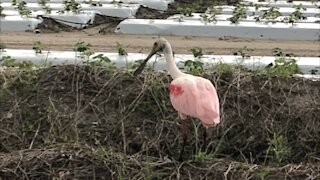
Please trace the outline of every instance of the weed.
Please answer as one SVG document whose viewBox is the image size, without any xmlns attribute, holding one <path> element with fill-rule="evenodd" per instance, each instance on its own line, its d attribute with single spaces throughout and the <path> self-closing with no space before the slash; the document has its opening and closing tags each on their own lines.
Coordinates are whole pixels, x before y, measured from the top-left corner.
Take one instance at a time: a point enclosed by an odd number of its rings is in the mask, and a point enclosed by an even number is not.
<svg viewBox="0 0 320 180">
<path fill-rule="evenodd" d="M 64 0 L 63 2 L 65 6 L 64 10 L 65 9 L 67 11 L 71 11 L 77 14 L 78 14 L 82 11 L 81 8 L 80 4 L 74 0 Z"/>
<path fill-rule="evenodd" d="M 81 52 L 79 53 L 83 56 L 86 56 L 87 58 L 88 60 L 90 55 L 91 56 L 93 53 L 94 55 L 94 52 L 90 50 L 91 44 L 89 43 L 86 44 L 85 42 L 81 41 L 79 42 L 78 42 L 74 45 L 74 49 L 73 50 L 77 52 Z"/>
<path fill-rule="evenodd" d="M 239 23 L 240 19 L 245 18 L 247 17 L 246 13 L 247 7 L 246 9 L 245 5 L 238 3 L 235 8 L 233 12 L 233 16 L 227 19 L 229 20 L 233 23 L 235 24 Z"/>
<path fill-rule="evenodd" d="M 4 8 L 0 5 L 0 17 L 5 17 L 5 13 L 4 15 L 3 12 Z"/>
<path fill-rule="evenodd" d="M 239 55 L 243 58 L 249 58 L 250 56 L 248 53 L 251 51 L 253 51 L 253 49 L 247 48 L 245 45 L 244 47 L 239 49 L 235 52 L 234 51 L 233 55 Z"/>
<path fill-rule="evenodd" d="M 117 41 L 116 47 L 118 51 L 118 54 L 121 55 L 127 56 L 128 54 L 124 48 L 123 45 L 118 42 Z"/>
<path fill-rule="evenodd" d="M 24 1 L 20 1 L 22 2 L 19 2 L 16 8 L 18 9 L 20 15 L 23 16 L 29 17 L 31 15 L 31 11 L 27 9 L 27 5 L 26 7 L 27 3 Z"/>
<path fill-rule="evenodd" d="M 215 71 L 222 76 L 227 77 L 231 76 L 234 70 L 234 66 L 230 64 L 226 63 L 220 61 L 215 67 Z"/>
<path fill-rule="evenodd" d="M 264 19 L 268 21 L 266 22 L 270 22 L 275 23 L 276 22 L 276 18 L 277 18 L 282 15 L 279 10 L 279 8 L 275 7 L 271 7 L 267 10 L 261 10 L 264 12 L 261 17 L 255 17 L 255 18 L 257 22 L 261 20 L 262 19 Z"/>
<path fill-rule="evenodd" d="M 289 17 L 284 18 L 283 22 L 284 20 L 284 22 L 293 24 L 297 21 L 299 20 L 303 20 L 307 19 L 307 17 L 303 15 L 301 11 L 304 10 L 304 11 L 307 9 L 303 7 L 301 3 L 300 5 L 296 6 L 295 7 L 295 11 L 290 14 Z"/>
<path fill-rule="evenodd" d="M 12 56 L 3 56 L 0 61 L 1 62 L 2 62 L 1 66 L 4 66 L 9 67 L 14 66 L 15 61 L 16 60 L 10 57 Z"/>
<path fill-rule="evenodd" d="M 259 172 L 256 174 L 260 179 L 261 180 L 265 180 L 267 177 L 268 176 L 268 172 L 266 171 L 263 171 Z"/>
<path fill-rule="evenodd" d="M 17 0 L 13 0 L 11 1 L 13 6 L 16 6 L 17 4 Z"/>
<path fill-rule="evenodd" d="M 297 64 L 295 59 L 290 57 L 288 58 L 284 57 L 280 57 L 276 59 L 275 58 L 275 63 L 273 67 L 272 68 L 268 68 L 267 71 L 268 74 L 271 75 L 282 77 L 288 77 L 293 75 L 294 74 L 301 73 L 301 72 Z"/>
<path fill-rule="evenodd" d="M 183 7 L 179 7 L 178 6 L 177 11 L 184 16 L 190 17 L 194 16 L 192 15 L 195 11 L 195 9 L 191 7 L 185 6 Z"/>
<path fill-rule="evenodd" d="M 275 133 L 274 133 L 272 138 L 269 138 L 268 141 L 269 147 L 267 150 L 267 155 L 270 153 L 272 157 L 273 162 L 280 163 L 282 163 L 290 154 L 290 150 L 288 146 L 287 148 L 286 142 L 287 144 L 285 137 L 282 135 Z"/>
<path fill-rule="evenodd" d="M 116 71 L 116 67 L 115 65 L 108 57 L 103 55 L 104 54 L 99 54 L 97 55 L 91 58 L 93 59 L 91 61 L 88 57 L 87 61 L 84 61 L 83 64 L 93 66 L 104 66 L 108 68 L 111 72 L 115 72 Z"/>
<path fill-rule="evenodd" d="M 106 159 L 106 157 L 105 159 L 106 153 L 108 150 L 107 148 L 102 146 L 98 146 L 95 150 L 94 148 L 93 154 L 95 158 L 96 157 L 97 159 L 102 161 Z"/>
<path fill-rule="evenodd" d="M 5 44 L 0 41 L 0 51 L 2 51 L 6 48 Z"/>
<path fill-rule="evenodd" d="M 272 54 L 275 56 L 280 57 L 284 55 L 281 48 L 275 48 L 273 49 L 272 50 Z"/>
<path fill-rule="evenodd" d="M 2 62 L 1 66 L 10 67 L 17 67 L 21 69 L 30 70 L 34 68 L 35 67 L 35 63 L 34 65 L 31 61 L 15 62 L 17 61 L 9 56 L 4 56 L 0 61 L 1 62 Z"/>
<path fill-rule="evenodd" d="M 319 70 L 317 69 L 311 69 L 310 72 L 310 74 L 315 75 L 319 74 Z"/>
<path fill-rule="evenodd" d="M 47 4 L 48 2 L 48 0 L 37 0 L 38 2 L 43 8 L 46 12 L 46 13 L 50 14 L 52 10 Z"/>
<path fill-rule="evenodd" d="M 42 53 L 43 48 L 44 48 L 42 43 L 39 41 L 35 41 L 33 44 L 32 50 L 33 49 L 34 50 L 36 54 L 38 54 Z"/>
<path fill-rule="evenodd" d="M 202 49 L 203 48 L 198 47 L 194 47 L 189 50 L 193 53 L 193 54 L 195 58 L 201 58 L 203 56 Z"/>
<path fill-rule="evenodd" d="M 203 68 L 204 63 L 198 60 L 188 60 L 184 62 L 184 66 L 187 71 L 188 72 L 194 75 L 200 75 L 204 73 L 204 66 Z"/>
<path fill-rule="evenodd" d="M 205 161 L 208 157 L 207 158 L 207 153 L 199 150 L 200 151 L 196 152 L 196 154 L 194 156 L 195 160 L 199 162 L 201 162 Z"/>
<path fill-rule="evenodd" d="M 216 16 L 216 15 L 221 14 L 222 9 L 221 7 L 217 7 L 213 6 L 209 8 L 205 11 L 205 13 L 200 15 L 202 18 L 204 22 L 215 22 L 217 21 Z"/>
<path fill-rule="evenodd" d="M 116 165 L 117 173 L 117 179 L 120 180 L 124 180 L 125 179 L 124 176 L 123 167 L 119 165 Z"/>
<path fill-rule="evenodd" d="M 102 6 L 102 3 L 98 1 L 88 0 L 90 1 L 84 1 L 84 3 L 89 4 L 92 6 Z"/>
</svg>

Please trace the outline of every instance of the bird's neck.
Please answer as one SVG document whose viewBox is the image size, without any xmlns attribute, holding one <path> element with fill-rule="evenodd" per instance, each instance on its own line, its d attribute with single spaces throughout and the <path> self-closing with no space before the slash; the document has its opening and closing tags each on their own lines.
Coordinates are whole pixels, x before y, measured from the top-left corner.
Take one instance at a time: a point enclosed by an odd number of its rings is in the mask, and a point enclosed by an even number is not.
<svg viewBox="0 0 320 180">
<path fill-rule="evenodd" d="M 184 75 L 186 73 L 181 72 L 177 66 L 174 59 L 172 50 L 169 44 L 168 48 L 165 49 L 165 51 L 164 55 L 166 60 L 167 68 L 169 72 L 169 73 L 173 79 L 175 79 Z"/>
</svg>

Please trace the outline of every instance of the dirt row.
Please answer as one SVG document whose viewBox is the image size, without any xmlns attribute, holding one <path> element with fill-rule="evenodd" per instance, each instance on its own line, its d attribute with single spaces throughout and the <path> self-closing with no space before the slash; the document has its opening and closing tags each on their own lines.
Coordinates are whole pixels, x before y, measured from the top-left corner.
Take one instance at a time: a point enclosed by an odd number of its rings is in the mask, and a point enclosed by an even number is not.
<svg viewBox="0 0 320 180">
<path fill-rule="evenodd" d="M 160 36 L 142 35 L 107 34 L 103 35 L 98 33 L 100 27 L 96 27 L 81 31 L 52 33 L 35 34 L 31 32 L 1 32 L 0 37 L 0 41 L 5 44 L 7 48 L 22 49 L 32 49 L 33 43 L 35 41 L 40 41 L 44 46 L 46 50 L 72 50 L 76 42 L 83 41 L 92 44 L 92 50 L 102 52 L 117 52 L 116 43 L 118 42 L 123 45 L 126 51 L 137 53 L 137 52 L 148 53 L 155 39 Z M 203 49 L 204 54 L 212 54 L 231 55 L 247 46 L 248 49 L 247 54 L 252 55 L 273 55 L 273 49 L 278 48 L 282 49 L 284 53 L 292 53 L 298 56 L 320 56 L 320 41 L 299 41 L 277 40 L 268 40 L 244 39 L 229 37 L 210 37 L 172 36 L 162 36 L 169 40 L 173 48 L 175 53 L 184 53 L 191 54 L 190 49 L 193 47 L 199 47 Z"/>
</svg>

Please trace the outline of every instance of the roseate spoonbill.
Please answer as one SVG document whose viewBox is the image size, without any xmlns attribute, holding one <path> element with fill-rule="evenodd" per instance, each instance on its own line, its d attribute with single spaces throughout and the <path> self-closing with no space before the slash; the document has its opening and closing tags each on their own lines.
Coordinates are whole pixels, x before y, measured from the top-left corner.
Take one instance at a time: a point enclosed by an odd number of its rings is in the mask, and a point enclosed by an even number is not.
<svg viewBox="0 0 320 180">
<path fill-rule="evenodd" d="M 205 128 L 204 135 L 204 143 L 206 146 L 206 134 L 207 128 L 214 126 L 220 123 L 219 101 L 217 93 L 215 88 L 209 80 L 202 77 L 195 76 L 181 72 L 177 66 L 174 59 L 172 49 L 170 44 L 165 38 L 159 38 L 154 44 L 152 49 L 150 53 L 144 61 L 138 68 L 134 73 L 134 75 L 140 74 L 144 68 L 147 62 L 155 53 L 159 52 L 164 54 L 166 60 L 167 68 L 170 74 L 173 79 L 169 86 L 170 94 L 170 99 L 173 106 L 178 112 L 179 116 L 181 119 L 181 129 L 183 140 L 182 148 L 180 152 L 179 160 L 182 160 L 183 151 L 187 138 L 187 127 L 186 120 L 187 116 L 194 117 L 200 119 L 202 124 Z"/>
</svg>

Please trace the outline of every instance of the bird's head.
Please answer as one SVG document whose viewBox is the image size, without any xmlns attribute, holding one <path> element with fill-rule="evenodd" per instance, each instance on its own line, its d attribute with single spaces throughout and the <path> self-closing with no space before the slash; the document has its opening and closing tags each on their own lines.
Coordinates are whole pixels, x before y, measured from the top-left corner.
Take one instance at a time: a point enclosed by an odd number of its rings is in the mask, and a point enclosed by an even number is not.
<svg viewBox="0 0 320 180">
<path fill-rule="evenodd" d="M 159 53 L 169 53 L 170 46 L 169 42 L 165 39 L 164 38 L 160 38 L 154 42 L 153 47 L 151 51 L 147 57 L 144 61 L 138 68 L 134 73 L 134 75 L 137 75 L 141 73 L 145 66 L 147 62 L 154 54 Z"/>
<path fill-rule="evenodd" d="M 159 38 L 159 39 L 155 41 L 152 49 L 148 57 L 151 58 L 154 54 L 159 53 L 164 53 L 168 45 L 169 44 L 167 40 L 163 38 Z"/>
</svg>

